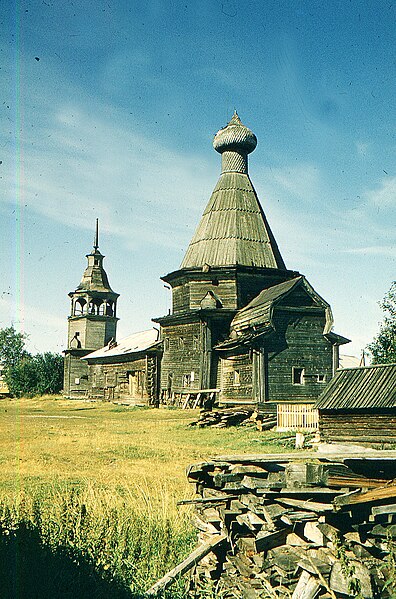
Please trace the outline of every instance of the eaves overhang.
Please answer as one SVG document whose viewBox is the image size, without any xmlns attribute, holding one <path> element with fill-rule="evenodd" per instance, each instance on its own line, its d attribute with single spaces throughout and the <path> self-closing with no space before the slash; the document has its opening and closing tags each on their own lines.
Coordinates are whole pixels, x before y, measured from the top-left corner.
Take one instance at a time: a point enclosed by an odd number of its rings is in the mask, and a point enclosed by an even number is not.
<svg viewBox="0 0 396 599">
<path fill-rule="evenodd" d="M 235 316 L 237 310 L 231 310 L 220 308 L 216 308 L 214 309 L 199 309 L 182 312 L 178 312 L 177 314 L 171 314 L 160 317 L 153 318 L 152 321 L 161 325 L 166 325 L 201 321 L 205 321 L 209 319 L 224 319 L 225 317 L 231 319 Z"/>
<path fill-rule="evenodd" d="M 251 266 L 236 264 L 223 266 L 215 266 L 205 265 L 207 269 L 203 267 L 193 267 L 180 269 L 169 273 L 161 277 L 161 280 L 169 284 L 180 279 L 191 280 L 211 280 L 215 275 L 230 276 L 234 276 L 237 274 L 251 274 L 265 276 L 270 276 L 279 275 L 280 278 L 294 278 L 301 274 L 297 271 L 273 268 Z"/>
<path fill-rule="evenodd" d="M 103 291 L 99 290 L 93 290 L 89 289 L 77 288 L 75 291 L 69 292 L 68 296 L 71 298 L 78 296 L 84 296 L 88 295 L 92 298 L 109 299 L 115 300 L 121 295 L 112 291 L 104 290 Z"/>
<path fill-rule="evenodd" d="M 91 357 L 88 355 L 82 359 L 86 360 L 89 365 L 98 364 L 107 364 L 126 363 L 143 359 L 148 355 L 162 354 L 163 348 L 163 344 L 161 340 L 150 347 L 140 351 L 108 356 Z"/>
</svg>

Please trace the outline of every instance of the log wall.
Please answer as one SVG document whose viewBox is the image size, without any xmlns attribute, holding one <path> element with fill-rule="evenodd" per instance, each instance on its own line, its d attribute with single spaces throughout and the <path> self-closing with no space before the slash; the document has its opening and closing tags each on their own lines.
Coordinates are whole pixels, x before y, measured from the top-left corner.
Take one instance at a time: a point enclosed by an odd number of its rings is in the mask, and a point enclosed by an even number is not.
<svg viewBox="0 0 396 599">
<path fill-rule="evenodd" d="M 200 321 L 195 322 L 175 324 L 162 327 L 162 337 L 164 344 L 164 349 L 161 367 L 161 390 L 165 391 L 187 387 L 194 389 L 198 389 L 202 388 L 201 384 L 202 374 L 202 356 L 203 334 L 202 325 Z M 185 377 L 190 377 L 188 386 L 186 383 L 187 378 Z"/>
<path fill-rule="evenodd" d="M 249 352 L 227 358 L 221 359 L 221 380 L 220 384 L 221 392 L 220 400 L 222 404 L 233 403 L 254 403 L 252 384 L 252 359 Z"/>
<path fill-rule="evenodd" d="M 353 412 L 343 411 L 319 411 L 319 430 L 324 441 L 331 442 L 341 442 L 364 443 L 370 445 L 396 444 L 396 409 L 384 410 L 377 410 L 373 409 L 369 411 L 357 411 Z"/>
<path fill-rule="evenodd" d="M 268 345 L 268 401 L 278 402 L 313 401 L 318 397 L 327 382 L 332 378 L 333 364 L 332 346 L 323 335 L 325 324 L 324 314 L 312 314 L 301 312 L 289 312 L 285 310 L 279 310 L 276 315 L 275 324 L 277 334 Z M 292 375 L 293 367 L 304 368 L 303 385 L 293 384 Z M 318 382 L 318 375 L 324 376 L 324 381 Z"/>
<path fill-rule="evenodd" d="M 109 364 L 89 364 L 89 397 L 93 399 L 101 399 L 109 401 L 119 401 L 126 400 L 144 404 L 155 402 L 157 394 L 157 389 L 158 363 L 159 357 L 155 355 L 149 355 L 129 362 Z"/>
</svg>

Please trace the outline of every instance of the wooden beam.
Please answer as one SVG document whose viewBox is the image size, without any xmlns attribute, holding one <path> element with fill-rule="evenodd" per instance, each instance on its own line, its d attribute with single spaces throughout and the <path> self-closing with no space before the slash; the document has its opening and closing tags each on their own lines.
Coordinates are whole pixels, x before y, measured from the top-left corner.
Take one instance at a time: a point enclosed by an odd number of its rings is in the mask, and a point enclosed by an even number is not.
<svg viewBox="0 0 396 599">
<path fill-rule="evenodd" d="M 225 541 L 227 537 L 222 534 L 214 535 L 212 539 L 202 545 L 195 550 L 182 562 L 165 575 L 165 576 L 156 582 L 151 588 L 146 591 L 145 596 L 148 597 L 154 597 L 156 596 L 170 586 L 178 576 L 183 575 L 191 569 L 202 559 L 216 547 Z"/>
<path fill-rule="evenodd" d="M 337 508 L 349 505 L 353 505 L 372 502 L 378 500 L 396 498 L 396 485 L 395 483 L 382 487 L 381 487 L 365 492 L 356 491 L 335 497 L 334 502 Z"/>
</svg>

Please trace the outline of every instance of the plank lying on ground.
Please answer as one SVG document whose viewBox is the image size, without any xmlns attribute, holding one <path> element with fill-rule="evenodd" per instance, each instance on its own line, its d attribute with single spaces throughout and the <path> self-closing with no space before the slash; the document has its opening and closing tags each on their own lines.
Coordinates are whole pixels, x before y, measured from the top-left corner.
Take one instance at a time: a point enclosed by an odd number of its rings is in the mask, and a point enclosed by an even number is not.
<svg viewBox="0 0 396 599">
<path fill-rule="evenodd" d="M 154 597 L 170 586 L 179 575 L 183 575 L 191 569 L 202 559 L 212 551 L 216 547 L 226 540 L 227 536 L 221 534 L 219 535 L 214 535 L 212 539 L 202 545 L 195 550 L 184 560 L 153 585 L 151 588 L 146 591 L 145 596 L 150 597 Z"/>
<path fill-rule="evenodd" d="M 338 462 L 343 463 L 358 460 L 396 460 L 396 450 L 371 450 L 373 451 L 350 453 L 352 454 L 340 453 L 322 453 L 319 451 L 314 453 L 310 452 L 300 452 L 277 454 L 250 454 L 228 455 L 217 456 L 211 459 L 216 462 L 221 461 L 232 463 L 250 463 L 277 462 L 288 462 L 292 460 L 309 460 L 314 461 L 318 459 L 330 462 Z"/>
<path fill-rule="evenodd" d="M 377 488 L 373 490 L 365 492 L 354 492 L 339 496 L 335 497 L 334 501 L 335 505 L 340 507 L 349 505 L 353 505 L 365 503 L 383 499 L 387 499 L 396 497 L 396 484 L 394 483 L 386 486 Z"/>
<path fill-rule="evenodd" d="M 308 500 L 300 500 L 298 499 L 286 498 L 281 497 L 276 499 L 277 503 L 281 503 L 288 506 L 297 507 L 303 509 L 311 510 L 311 511 L 319 513 L 329 511 L 333 511 L 334 509 L 333 505 L 329 503 L 323 503 L 315 502 Z"/>
<path fill-rule="evenodd" d="M 188 499 L 181 500 L 177 502 L 177 505 L 184 505 L 206 503 L 223 503 L 227 501 L 239 499 L 237 495 L 223 494 L 225 495 L 220 496 L 200 498 Z"/>
</svg>

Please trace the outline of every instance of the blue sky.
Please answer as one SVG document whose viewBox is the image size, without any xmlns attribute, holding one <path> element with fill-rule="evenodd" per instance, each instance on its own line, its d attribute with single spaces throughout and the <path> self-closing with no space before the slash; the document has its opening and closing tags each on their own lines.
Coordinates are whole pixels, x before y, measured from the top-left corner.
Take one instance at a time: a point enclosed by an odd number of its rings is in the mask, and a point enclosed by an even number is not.
<svg viewBox="0 0 396 599">
<path fill-rule="evenodd" d="M 119 338 L 149 327 L 151 317 L 167 314 L 171 298 L 158 277 L 178 268 L 220 172 L 220 157 L 211 146 L 213 134 L 231 118 L 234 108 L 258 137 L 258 146 L 250 158 L 250 174 L 288 267 L 300 271 L 333 307 L 336 331 L 352 339 L 344 352 L 357 355 L 377 331 L 381 313 L 378 303 L 396 277 L 395 212 L 396 203 L 395 138 L 396 5 L 389 1 L 216 1 L 89 1 L 8 1 L 2 11 L 0 64 L 2 85 L 0 148 L 0 213 L 2 270 L 0 296 L 0 327 L 13 325 L 29 334 L 30 351 L 61 351 L 65 345 L 70 291 L 78 286 L 92 243 L 95 218 L 100 217 L 100 246 L 112 288 L 119 293 Z"/>
</svg>

